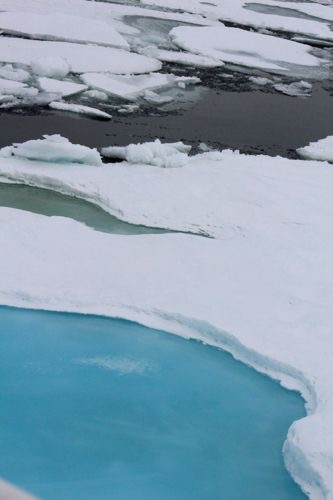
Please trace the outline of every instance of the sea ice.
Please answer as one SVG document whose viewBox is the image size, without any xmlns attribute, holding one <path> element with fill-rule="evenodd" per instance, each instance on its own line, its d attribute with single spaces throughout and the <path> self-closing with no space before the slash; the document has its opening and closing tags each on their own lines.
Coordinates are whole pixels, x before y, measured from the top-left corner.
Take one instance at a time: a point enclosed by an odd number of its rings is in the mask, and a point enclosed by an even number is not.
<svg viewBox="0 0 333 500">
<path fill-rule="evenodd" d="M 63 78 L 67 76 L 70 71 L 70 67 L 66 59 L 62 57 L 56 56 L 46 56 L 31 61 L 31 67 L 33 72 L 37 75 L 46 77 L 59 78 Z"/>
<path fill-rule="evenodd" d="M 308 82 L 304 81 L 300 81 L 298 82 L 294 82 L 290 84 L 281 83 L 277 83 L 272 86 L 278 91 L 284 94 L 295 97 L 306 97 L 310 96 L 312 89 L 312 84 Z"/>
<path fill-rule="evenodd" d="M 39 75 L 59 78 L 63 78 L 63 71 L 60 76 L 56 70 L 56 74 L 46 74 L 42 66 L 49 67 L 52 72 L 54 67 L 52 60 L 56 58 L 61 58 L 66 60 L 70 67 L 71 71 L 75 73 L 96 72 L 109 72 L 117 74 L 138 73 L 145 73 L 153 71 L 157 71 L 161 69 L 161 62 L 155 59 L 142 55 L 128 52 L 124 50 L 115 48 L 92 45 L 87 45 L 67 42 L 45 41 L 15 38 L 16 37 L 0 37 L 0 61 L 4 62 L 30 65 L 32 60 L 33 62 L 45 60 L 45 65 L 41 64 L 41 70 L 37 69 Z M 50 60 L 50 66 L 46 61 Z"/>
<path fill-rule="evenodd" d="M 176 45 L 183 49 L 226 62 L 239 65 L 259 68 L 270 72 L 277 73 L 291 72 L 290 65 L 309 67 L 318 67 L 321 62 L 318 58 L 310 54 L 310 48 L 299 43 L 284 39 L 252 32 L 236 28 L 229 28 L 222 25 L 218 27 L 178 27 L 173 29 L 170 33 L 171 38 Z"/>
<path fill-rule="evenodd" d="M 11 156 L 31 160 L 37 160 L 42 162 L 61 163 L 78 163 L 97 166 L 102 164 L 101 158 L 96 149 L 92 149 L 82 145 L 72 144 L 68 139 L 56 134 L 57 135 L 44 135 L 42 139 L 32 140 L 19 144 L 0 149 L 0 157 L 7 158 Z"/>
<path fill-rule="evenodd" d="M 25 83 L 19 82 L 12 80 L 7 80 L 0 77 L 0 94 L 11 95 L 17 97 L 29 97 L 34 96 L 38 94 L 38 90 L 32 87 L 28 87 Z"/>
<path fill-rule="evenodd" d="M 0 68 L 0 78 L 11 80 L 19 82 L 25 82 L 30 79 L 30 73 L 20 68 L 14 68 L 12 64 L 7 64 L 1 67 Z"/>
<path fill-rule="evenodd" d="M 101 20 L 97 20 L 81 17 L 77 13 L 75 16 L 61 13 L 53 13 L 52 15 L 32 13 L 28 11 L 22 12 L 0 12 L 0 30 L 11 35 L 22 35 L 37 39 L 67 41 L 85 43 L 91 43 L 112 46 L 120 48 L 129 49 L 127 41 L 111 26 L 107 23 Z"/>
<path fill-rule="evenodd" d="M 148 142 L 141 144 L 131 144 L 125 147 L 118 147 L 114 146 L 102 148 L 101 152 L 104 157 L 115 158 L 121 159 L 133 164 L 143 164 L 166 168 L 175 168 L 182 167 L 188 163 L 189 159 L 188 154 L 192 146 L 188 146 L 181 142 L 176 143 L 162 144 L 160 140 L 157 139 L 153 142 Z"/>
<path fill-rule="evenodd" d="M 40 89 L 46 92 L 59 94 L 62 97 L 67 97 L 81 93 L 87 89 L 87 85 L 78 84 L 73 82 L 58 80 L 51 78 L 42 77 L 37 79 Z"/>
<path fill-rule="evenodd" d="M 97 101 L 104 102 L 108 101 L 109 98 L 107 94 L 104 92 L 96 90 L 88 90 L 83 93 L 83 96 L 89 99 L 92 99 Z"/>
<path fill-rule="evenodd" d="M 325 161 L 333 163 L 333 136 L 328 136 L 328 137 L 321 139 L 317 141 L 311 142 L 307 146 L 297 149 L 297 152 L 299 155 L 301 157 L 308 160 L 314 160 Z"/>
<path fill-rule="evenodd" d="M 188 83 L 196 83 L 201 80 L 194 78 L 178 77 L 172 74 L 162 73 L 151 73 L 147 75 L 115 75 L 99 73 L 87 73 L 80 76 L 82 80 L 88 86 L 99 90 L 111 95 L 130 101 L 135 100 L 142 95 L 143 96 L 147 90 L 155 90 L 175 85 L 180 81 Z"/>
<path fill-rule="evenodd" d="M 94 118 L 110 120 L 112 117 L 111 115 L 101 110 L 91 107 L 83 105 L 64 102 L 52 101 L 54 102 L 50 102 L 49 107 L 52 109 L 60 111 L 65 111 L 92 117 Z"/>
<path fill-rule="evenodd" d="M 160 105 L 172 102 L 173 101 L 173 97 L 169 96 L 161 96 L 153 91 L 147 90 L 144 92 L 144 96 L 143 96 L 146 101 L 151 103 L 154 104 Z"/>
</svg>

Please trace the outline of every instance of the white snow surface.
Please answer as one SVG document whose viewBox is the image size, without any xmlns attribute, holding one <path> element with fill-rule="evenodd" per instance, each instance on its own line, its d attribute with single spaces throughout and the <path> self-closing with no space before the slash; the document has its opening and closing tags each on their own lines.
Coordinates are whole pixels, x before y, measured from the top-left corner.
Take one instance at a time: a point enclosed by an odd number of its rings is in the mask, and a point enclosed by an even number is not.
<svg viewBox="0 0 333 500">
<path fill-rule="evenodd" d="M 310 142 L 307 146 L 296 149 L 299 156 L 305 159 L 314 160 L 325 161 L 333 163 L 333 136 L 327 136 L 327 137 L 314 142 Z"/>
<path fill-rule="evenodd" d="M 24 159 L 41 161 L 55 163 L 75 163 L 93 165 L 102 165 L 101 157 L 96 149 L 92 149 L 82 145 L 72 144 L 68 139 L 56 134 L 54 135 L 44 135 L 43 139 L 31 140 L 26 142 L 3 148 L 0 151 L 0 157 L 10 158 L 12 156 Z"/>
<path fill-rule="evenodd" d="M 93 72 L 109 72 L 118 74 L 135 73 L 143 73 L 160 70 L 162 64 L 158 60 L 138 54 L 130 53 L 124 50 L 115 48 L 92 45 L 88 45 L 65 42 L 47 41 L 34 40 L 11 37 L 0 37 L 0 61 L 4 62 L 30 65 L 31 61 L 40 60 L 46 58 L 61 58 L 67 60 L 72 72 L 76 73 Z M 58 75 L 44 74 L 40 76 L 53 76 L 58 77 Z"/>
<path fill-rule="evenodd" d="M 318 67 L 322 61 L 310 53 L 310 48 L 303 44 L 296 42 L 259 33 L 252 32 L 237 28 L 230 28 L 222 25 L 218 27 L 178 27 L 171 30 L 170 35 L 173 42 L 182 49 L 190 51 L 196 54 L 206 55 L 211 58 L 238 65 L 259 68 L 271 72 L 275 72 L 279 73 L 291 70 L 290 65 L 308 67 Z"/>
<path fill-rule="evenodd" d="M 120 48 L 129 49 L 129 45 L 122 35 L 118 33 L 115 29 L 104 21 L 91 19 L 80 17 L 77 12 L 75 16 L 60 13 L 46 14 L 31 13 L 28 9 L 24 12 L 0 12 L 0 30 L 7 34 L 16 35 L 22 35 L 37 39 L 66 41 L 84 43 L 91 43 L 117 47 Z"/>
<path fill-rule="evenodd" d="M 313 500 L 333 499 L 333 368 L 332 331 L 333 265 L 331 256 L 333 201 L 332 193 L 333 169 L 327 163 L 260 156 L 248 156 L 226 151 L 222 153 L 211 152 L 193 157 L 182 169 L 165 169 L 125 163 L 101 166 L 56 165 L 13 158 L 0 158 L 1 179 L 52 189 L 89 200 L 122 219 L 135 223 L 209 234 L 213 239 L 181 234 L 126 236 L 103 234 L 68 219 L 54 217 L 50 218 L 6 208 L 0 208 L 0 302 L 8 305 L 99 314 L 127 318 L 189 338 L 196 338 L 232 352 L 237 358 L 278 379 L 287 387 L 301 389 L 307 401 L 308 416 L 292 424 L 284 449 L 285 461 L 289 470 Z"/>
</svg>

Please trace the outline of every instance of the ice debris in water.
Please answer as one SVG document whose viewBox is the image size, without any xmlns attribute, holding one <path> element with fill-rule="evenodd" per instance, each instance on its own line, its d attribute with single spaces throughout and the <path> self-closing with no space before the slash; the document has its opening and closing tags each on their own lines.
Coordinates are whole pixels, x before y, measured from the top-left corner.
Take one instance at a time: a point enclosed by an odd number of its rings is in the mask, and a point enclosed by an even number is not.
<svg viewBox="0 0 333 500">
<path fill-rule="evenodd" d="M 30 160 L 35 160 L 54 163 L 76 163 L 92 165 L 102 165 L 101 157 L 97 150 L 84 146 L 76 144 L 72 144 L 68 139 L 56 134 L 54 135 L 44 135 L 42 139 L 32 140 L 22 143 L 6 147 L 0 150 L 0 157 L 7 157 L 13 156 Z"/>
<path fill-rule="evenodd" d="M 249 79 L 251 82 L 257 85 L 261 86 L 265 86 L 270 84 L 274 82 L 270 79 L 265 77 L 262 77 L 250 76 Z"/>
<path fill-rule="evenodd" d="M 58 94 L 62 97 L 67 97 L 78 94 L 87 89 L 87 85 L 78 84 L 73 82 L 58 80 L 53 78 L 41 77 L 37 79 L 40 89 L 47 92 Z"/>
<path fill-rule="evenodd" d="M 146 90 L 144 94 L 144 99 L 148 102 L 152 103 L 153 104 L 158 104 L 160 105 L 172 102 L 173 98 L 170 96 L 161 96 L 158 94 L 152 91 L 148 90 Z"/>
<path fill-rule="evenodd" d="M 0 77 L 4 79 L 11 80 L 19 82 L 26 82 L 30 77 L 30 73 L 27 71 L 23 69 L 19 68 L 14 68 L 12 64 L 6 64 L 0 68 Z"/>
<path fill-rule="evenodd" d="M 314 142 L 311 142 L 306 146 L 302 148 L 298 148 L 297 152 L 300 157 L 305 159 L 312 160 L 326 161 L 332 163 L 333 163 L 333 136 L 327 136 L 327 137 Z"/>
<path fill-rule="evenodd" d="M 82 95 L 82 97 L 89 99 L 91 99 L 97 101 L 104 102 L 108 101 L 109 97 L 108 96 L 105 92 L 97 90 L 86 90 Z"/>
<path fill-rule="evenodd" d="M 301 80 L 302 81 L 290 83 L 292 84 L 277 83 L 273 85 L 274 89 L 284 94 L 295 97 L 306 97 L 310 96 L 312 89 L 312 84 L 308 82 Z"/>
<path fill-rule="evenodd" d="M 48 56 L 44 57 L 41 57 L 30 62 L 32 70 L 36 75 L 53 78 L 57 78 L 61 79 L 66 77 L 70 71 L 70 67 L 68 63 L 64 58 L 57 56 Z"/>
<path fill-rule="evenodd" d="M 116 147 L 114 146 L 102 148 L 101 152 L 104 157 L 121 159 L 133 164 L 144 164 L 164 168 L 175 168 L 182 167 L 188 163 L 189 159 L 188 153 L 190 152 L 191 146 L 186 145 L 182 142 L 161 144 L 161 140 L 157 139 L 153 142 L 148 142 L 140 144 L 131 144 L 125 147 Z"/>
<path fill-rule="evenodd" d="M 65 111 L 78 114 L 87 116 L 100 119 L 107 120 L 111 119 L 112 117 L 111 115 L 105 112 L 98 109 L 83 105 L 77 104 L 73 104 L 65 102 L 60 102 L 54 101 L 49 103 L 49 108 L 59 111 Z"/>
</svg>

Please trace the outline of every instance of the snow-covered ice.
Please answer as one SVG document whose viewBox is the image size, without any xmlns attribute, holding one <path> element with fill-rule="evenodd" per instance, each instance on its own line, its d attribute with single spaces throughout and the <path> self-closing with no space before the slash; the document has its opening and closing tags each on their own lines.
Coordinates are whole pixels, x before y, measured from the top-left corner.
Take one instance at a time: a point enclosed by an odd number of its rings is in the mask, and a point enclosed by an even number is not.
<svg viewBox="0 0 333 500">
<path fill-rule="evenodd" d="M 20 158 L 42 162 L 61 163 L 76 163 L 92 165 L 102 165 L 101 157 L 96 149 L 92 149 L 81 145 L 73 144 L 67 139 L 57 134 L 55 135 L 45 135 L 42 139 L 32 140 L 0 149 L 0 158 L 9 158 L 12 156 Z"/>
<path fill-rule="evenodd" d="M 333 170 L 327 163 L 244 155 L 226 151 L 221 153 L 206 153 L 192 157 L 182 169 L 160 169 L 146 165 L 112 164 L 97 167 L 46 163 L 24 160 L 16 157 L 0 159 L 0 174 L 3 179 L 53 189 L 90 200 L 116 216 L 135 223 L 208 234 L 213 239 L 181 234 L 128 236 L 105 235 L 68 219 L 45 217 L 5 208 L 0 209 L 0 300 L 2 304 L 99 314 L 127 318 L 189 338 L 197 338 L 230 351 L 238 358 L 282 381 L 287 387 L 301 389 L 307 402 L 308 416 L 292 425 L 284 449 L 287 467 L 314 500 L 331 499 L 333 492 L 333 397 L 331 383 L 333 377 L 332 324 L 333 267 L 331 255 L 333 199 L 332 194 Z"/>
<path fill-rule="evenodd" d="M 99 73 L 87 73 L 80 76 L 83 82 L 90 87 L 104 92 L 110 95 L 131 101 L 136 99 L 141 96 L 144 96 L 146 91 L 160 89 L 173 86 L 180 82 L 191 83 L 197 83 L 200 81 L 194 78 L 178 77 L 172 74 L 162 73 L 151 73 L 147 75 L 115 75 Z"/>
<path fill-rule="evenodd" d="M 0 78 L 17 81 L 18 82 L 25 82 L 30 79 L 30 73 L 23 69 L 13 67 L 13 65 L 9 64 L 5 64 L 4 66 L 0 67 Z"/>
<path fill-rule="evenodd" d="M 278 91 L 284 94 L 294 97 L 307 97 L 311 95 L 312 88 L 312 84 L 308 82 L 304 81 L 297 81 L 299 82 L 294 82 L 289 84 L 281 83 L 277 83 L 273 84 L 273 87 Z"/>
<path fill-rule="evenodd" d="M 322 61 L 310 53 L 310 48 L 297 42 L 236 28 L 230 28 L 223 25 L 217 27 L 176 27 L 169 34 L 176 45 L 185 50 L 237 65 L 253 67 L 276 73 L 292 73 L 292 65 L 297 72 L 302 65 L 305 72 L 307 67 L 314 68 L 320 66 Z"/>
<path fill-rule="evenodd" d="M 28 8 L 25 12 L 0 12 L 0 30 L 7 34 L 28 36 L 35 39 L 52 40 L 68 41 L 84 43 L 91 43 L 112 46 L 120 48 L 128 49 L 129 45 L 122 35 L 106 22 L 97 20 L 80 17 L 78 13 L 74 16 L 60 13 L 53 13 L 52 15 L 31 13 Z"/>
<path fill-rule="evenodd" d="M 62 97 L 67 97 L 78 94 L 88 89 L 86 85 L 79 84 L 72 82 L 67 81 L 59 80 L 52 78 L 40 77 L 42 78 L 38 78 L 38 84 L 41 90 L 52 93 L 58 93 Z"/>
<path fill-rule="evenodd" d="M 30 65 L 32 61 L 40 60 L 42 58 L 62 58 L 67 60 L 72 72 L 76 73 L 93 72 L 109 72 L 118 74 L 137 73 L 143 73 L 161 70 L 161 64 L 158 60 L 142 55 L 128 52 L 124 50 L 108 47 L 63 42 L 34 40 L 11 37 L 0 37 L 0 61 L 4 62 Z M 53 76 L 49 74 L 44 74 L 40 76 Z"/>
<path fill-rule="evenodd" d="M 41 57 L 31 60 L 30 64 L 32 70 L 35 75 L 54 78 L 65 78 L 70 71 L 70 67 L 66 59 L 66 58 L 58 56 L 47 56 Z"/>
<path fill-rule="evenodd" d="M 133 164 L 143 164 L 165 168 L 177 168 L 185 166 L 189 162 L 189 158 L 188 154 L 191 150 L 191 146 L 188 146 L 181 142 L 163 144 L 158 138 L 153 142 L 148 142 L 141 144 L 131 144 L 125 147 L 110 146 L 102 148 L 101 152 L 104 157 L 121 159 Z"/>
<path fill-rule="evenodd" d="M 65 102 L 59 101 L 53 101 L 49 103 L 49 108 L 59 111 L 64 111 L 95 118 L 107 120 L 111 119 L 113 117 L 108 113 L 103 111 L 89 106 L 78 104 L 73 104 Z"/>
<path fill-rule="evenodd" d="M 200 0 L 141 0 L 142 3 L 170 9 L 180 9 L 186 12 L 205 16 L 211 20 L 218 20 L 225 21 L 262 30 L 272 30 L 278 32 L 292 33 L 309 37 L 314 39 L 332 41 L 333 39 L 333 33 L 329 26 L 332 21 L 332 9 L 325 7 L 321 7 L 308 2 L 281 2 L 265 0 L 215 0 L 211 2 L 204 2 Z M 316 15 L 319 19 L 307 18 L 297 15 L 297 11 L 310 16 Z M 327 20 L 326 24 L 323 20 Z"/>
<path fill-rule="evenodd" d="M 329 136 L 318 141 L 310 142 L 307 146 L 296 149 L 299 156 L 305 159 L 314 160 L 325 161 L 333 163 L 333 136 Z"/>
</svg>

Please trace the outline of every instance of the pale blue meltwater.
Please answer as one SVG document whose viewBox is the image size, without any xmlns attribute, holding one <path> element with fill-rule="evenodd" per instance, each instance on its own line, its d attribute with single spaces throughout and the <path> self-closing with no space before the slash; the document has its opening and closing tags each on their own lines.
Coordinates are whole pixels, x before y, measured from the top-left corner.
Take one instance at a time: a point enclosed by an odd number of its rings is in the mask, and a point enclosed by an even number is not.
<svg viewBox="0 0 333 500">
<path fill-rule="evenodd" d="M 229 355 L 214 348 L 125 321 L 78 315 L 71 315 L 6 308 L 0 309 L 0 476 L 45 499 L 64 500 L 295 500 L 306 498 L 284 468 L 282 456 L 283 442 L 292 421 L 305 415 L 302 399 L 298 394 L 285 390 L 276 383 L 235 360 Z"/>
</svg>

